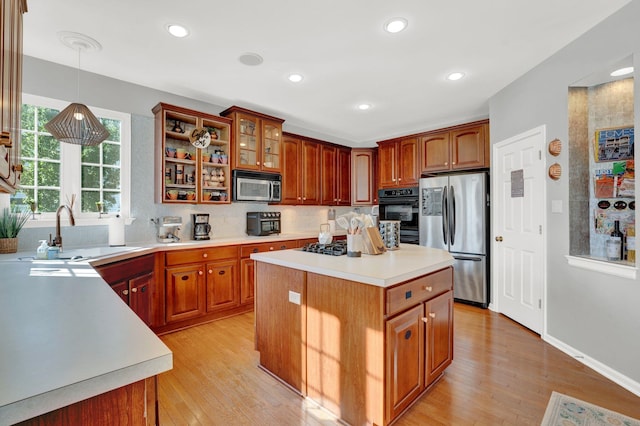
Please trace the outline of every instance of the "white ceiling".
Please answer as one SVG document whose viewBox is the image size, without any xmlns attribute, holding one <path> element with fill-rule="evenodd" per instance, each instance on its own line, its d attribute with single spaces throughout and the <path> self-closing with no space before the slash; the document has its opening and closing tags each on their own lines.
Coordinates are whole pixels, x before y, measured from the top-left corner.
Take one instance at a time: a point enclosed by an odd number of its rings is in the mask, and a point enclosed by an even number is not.
<svg viewBox="0 0 640 426">
<path fill-rule="evenodd" d="M 24 18 L 24 54 L 77 68 L 78 54 L 58 41 L 58 31 L 71 31 L 86 34 L 102 44 L 102 51 L 82 54 L 81 69 L 226 107 L 237 104 L 286 119 L 285 130 L 288 124 L 356 146 L 397 136 L 488 117 L 488 98 L 631 0 L 437 0 L 330 0 L 318 1 L 266 0 L 185 0 L 28 0 L 29 11 Z M 384 22 L 395 16 L 406 17 L 410 26 L 399 34 L 389 34 L 383 31 Z M 190 35 L 182 40 L 171 37 L 164 28 L 171 22 L 189 27 Z M 238 56 L 251 51 L 264 57 L 263 65 L 250 67 L 239 63 Z M 467 76 L 456 83 L 444 80 L 451 71 L 463 71 Z M 303 82 L 294 85 L 286 79 L 291 71 L 305 75 Z M 366 112 L 355 107 L 364 101 L 374 106 Z"/>
</svg>

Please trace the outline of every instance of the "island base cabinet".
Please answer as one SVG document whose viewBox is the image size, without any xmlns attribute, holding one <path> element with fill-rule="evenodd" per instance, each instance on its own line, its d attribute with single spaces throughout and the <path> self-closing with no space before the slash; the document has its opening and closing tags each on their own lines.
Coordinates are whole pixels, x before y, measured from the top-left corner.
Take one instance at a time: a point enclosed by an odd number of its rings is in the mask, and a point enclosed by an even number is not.
<svg viewBox="0 0 640 426">
<path fill-rule="evenodd" d="M 426 334 L 425 338 L 426 348 L 425 355 L 426 359 L 425 378 L 425 382 L 427 386 L 436 380 L 452 362 L 453 358 L 453 292 L 449 291 L 439 296 L 432 299 L 425 303 L 426 321 Z"/>
<path fill-rule="evenodd" d="M 260 353 L 259 365 L 280 379 L 298 392 L 304 395 L 306 391 L 306 344 L 306 312 L 304 308 L 305 300 L 305 272 L 298 270 L 258 262 L 255 266 L 255 294 L 256 348 Z"/>
<path fill-rule="evenodd" d="M 16 424 L 18 426 L 56 426 L 79 425 L 106 426 L 118 425 L 149 426 L 159 424 L 157 398 L 157 376 L 148 378 L 87 399 Z"/>
<path fill-rule="evenodd" d="M 386 373 L 387 393 L 388 421 L 396 417 L 414 401 L 422 391 L 424 386 L 424 321 L 423 306 L 419 305 L 387 321 L 386 326 L 387 350 L 387 369 Z"/>
</svg>

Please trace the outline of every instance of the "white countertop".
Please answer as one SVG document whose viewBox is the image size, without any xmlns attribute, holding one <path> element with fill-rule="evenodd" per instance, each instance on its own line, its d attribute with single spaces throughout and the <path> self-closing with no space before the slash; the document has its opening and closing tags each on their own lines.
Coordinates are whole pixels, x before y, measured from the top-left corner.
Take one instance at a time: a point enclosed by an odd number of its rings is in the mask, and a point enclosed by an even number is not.
<svg viewBox="0 0 640 426">
<path fill-rule="evenodd" d="M 172 352 L 137 316 L 102 279 L 87 262 L 66 262 L 61 260 L 38 262 L 14 261 L 0 262 L 0 425 L 12 424 L 172 369 Z"/>
<path fill-rule="evenodd" d="M 415 245 L 401 244 L 399 250 L 387 251 L 379 255 L 367 255 L 363 253 L 361 257 L 335 256 L 307 252 L 297 249 L 251 254 L 251 258 L 258 261 L 287 267 L 382 287 L 388 287 L 444 268 L 453 264 L 454 259 L 447 251 Z"/>
</svg>

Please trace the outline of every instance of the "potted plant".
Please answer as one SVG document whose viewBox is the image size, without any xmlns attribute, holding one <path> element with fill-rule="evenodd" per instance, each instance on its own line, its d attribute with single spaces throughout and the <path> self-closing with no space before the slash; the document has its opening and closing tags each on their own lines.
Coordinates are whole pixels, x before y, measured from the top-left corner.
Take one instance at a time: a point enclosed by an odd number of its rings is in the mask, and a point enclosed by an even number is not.
<svg viewBox="0 0 640 426">
<path fill-rule="evenodd" d="M 29 211 L 20 209 L 16 209 L 4 208 L 0 216 L 0 253 L 13 253 L 17 252 L 18 234 L 29 218 Z"/>
</svg>

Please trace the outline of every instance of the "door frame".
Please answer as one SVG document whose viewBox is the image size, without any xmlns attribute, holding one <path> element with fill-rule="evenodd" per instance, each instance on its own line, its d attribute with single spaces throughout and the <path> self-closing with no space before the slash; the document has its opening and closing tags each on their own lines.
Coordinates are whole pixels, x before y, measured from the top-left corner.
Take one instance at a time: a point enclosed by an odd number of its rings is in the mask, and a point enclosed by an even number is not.
<svg viewBox="0 0 640 426">
<path fill-rule="evenodd" d="M 547 237 L 547 207 L 548 203 L 547 198 L 547 190 L 546 169 L 547 159 L 545 147 L 546 145 L 546 126 L 544 124 L 508 138 L 491 145 L 491 164 L 495 166 L 497 159 L 497 153 L 498 149 L 503 147 L 518 140 L 538 134 L 542 134 L 537 147 L 540 156 L 539 171 L 543 179 L 543 184 L 541 190 L 542 206 L 542 225 L 543 229 L 542 236 L 541 252 L 542 260 L 542 296 L 542 324 L 541 337 L 544 341 L 547 335 Z M 495 203 L 497 191 L 499 190 L 497 180 L 494 178 L 495 174 L 492 169 L 490 176 L 490 183 L 492 195 L 490 214 L 491 218 L 491 270 L 496 271 L 496 265 L 497 259 L 495 255 L 497 253 L 495 237 L 497 234 L 497 221 L 495 213 L 499 207 Z M 491 273 L 491 300 L 488 308 L 493 311 L 501 313 L 500 307 L 496 296 L 498 292 L 495 273 Z"/>
</svg>

